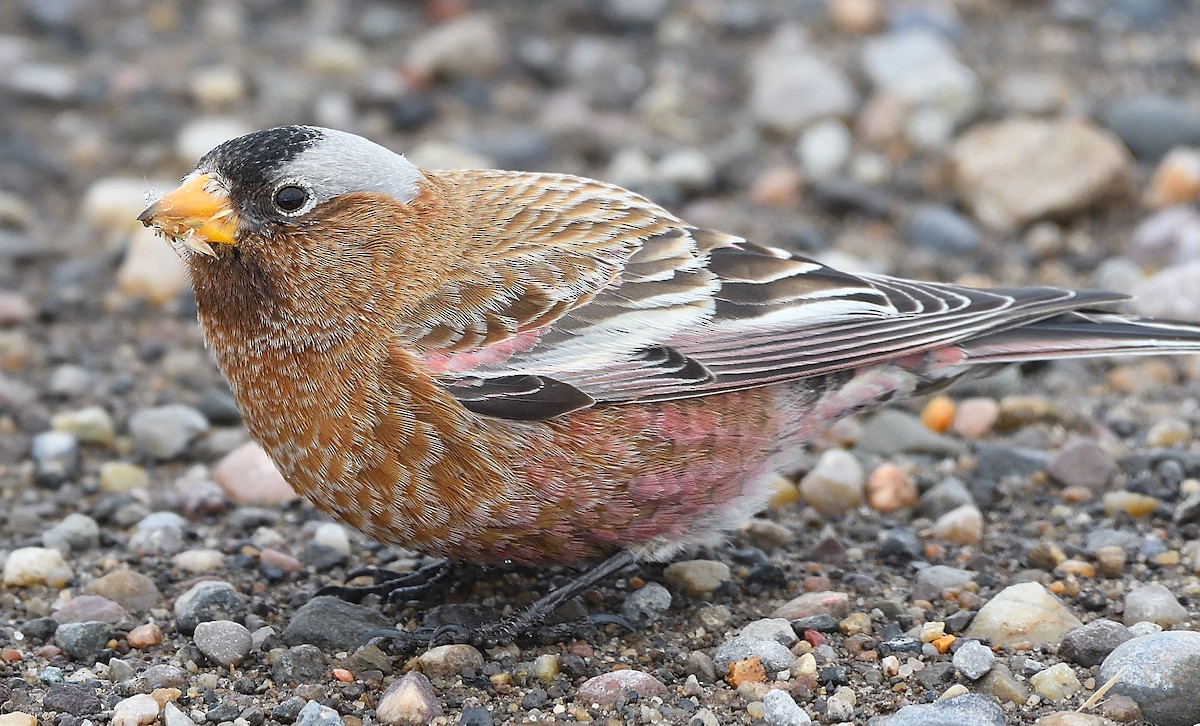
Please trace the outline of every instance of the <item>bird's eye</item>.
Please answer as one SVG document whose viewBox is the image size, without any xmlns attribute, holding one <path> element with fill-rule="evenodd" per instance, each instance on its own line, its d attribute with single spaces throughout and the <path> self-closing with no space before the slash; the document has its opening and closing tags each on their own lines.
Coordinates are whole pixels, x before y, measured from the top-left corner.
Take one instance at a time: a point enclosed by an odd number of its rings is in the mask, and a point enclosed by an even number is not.
<svg viewBox="0 0 1200 726">
<path fill-rule="evenodd" d="M 276 191 L 274 199 L 276 206 L 281 210 L 285 212 L 294 212 L 302 208 L 308 200 L 308 192 L 303 187 L 292 185 L 288 185 L 280 188 Z"/>
</svg>

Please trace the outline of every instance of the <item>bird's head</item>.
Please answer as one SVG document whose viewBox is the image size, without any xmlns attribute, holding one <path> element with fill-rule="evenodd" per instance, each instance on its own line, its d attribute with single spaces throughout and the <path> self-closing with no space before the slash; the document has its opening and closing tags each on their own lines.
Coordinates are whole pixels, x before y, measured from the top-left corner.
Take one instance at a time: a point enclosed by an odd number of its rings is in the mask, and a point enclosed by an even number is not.
<svg viewBox="0 0 1200 726">
<path fill-rule="evenodd" d="M 139 220 L 173 242 L 185 259 L 254 253 L 254 246 L 286 239 L 294 232 L 328 219 L 334 204 L 351 196 L 407 206 L 419 194 L 423 173 L 402 156 L 361 137 L 344 132 L 309 126 L 285 126 L 259 131 L 227 141 L 206 154 L 178 188 L 156 200 L 139 216 Z"/>
</svg>

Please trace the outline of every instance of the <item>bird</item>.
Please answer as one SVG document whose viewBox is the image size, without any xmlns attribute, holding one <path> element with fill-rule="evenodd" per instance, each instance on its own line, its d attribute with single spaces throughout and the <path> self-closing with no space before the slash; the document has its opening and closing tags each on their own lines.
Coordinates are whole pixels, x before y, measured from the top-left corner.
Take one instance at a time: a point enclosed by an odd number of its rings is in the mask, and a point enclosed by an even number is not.
<svg viewBox="0 0 1200 726">
<path fill-rule="evenodd" d="M 636 561 L 662 561 L 715 541 L 766 505 L 774 476 L 797 468 L 807 444 L 832 422 L 1003 364 L 1052 358 L 1199 352 L 1200 325 L 1116 314 L 1119 293 L 1046 287 L 981 288 L 840 270 L 803 256 L 717 230 L 695 227 L 642 196 L 612 184 L 567 174 L 488 170 L 431 170 L 359 135 L 315 126 L 292 125 L 261 130 L 224 142 L 203 156 L 177 189 L 155 199 L 138 219 L 174 245 L 190 275 L 203 335 L 231 389 L 248 430 L 295 489 L 325 512 L 376 540 L 460 563 L 592 567 L 590 584 Z M 577 592 L 565 586 L 537 601 L 523 627 Z"/>
</svg>

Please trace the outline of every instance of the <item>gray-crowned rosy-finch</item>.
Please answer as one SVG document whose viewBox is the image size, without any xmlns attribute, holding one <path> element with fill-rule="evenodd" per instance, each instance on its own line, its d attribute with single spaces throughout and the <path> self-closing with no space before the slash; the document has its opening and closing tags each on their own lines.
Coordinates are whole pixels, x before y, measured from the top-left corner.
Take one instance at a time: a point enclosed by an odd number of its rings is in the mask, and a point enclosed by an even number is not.
<svg viewBox="0 0 1200 726">
<path fill-rule="evenodd" d="M 578 565 L 609 558 L 609 571 L 638 557 L 660 560 L 690 546 L 711 541 L 764 505 L 770 476 L 787 469 L 806 440 L 837 418 L 957 377 L 976 366 L 1044 358 L 1200 351 L 1200 327 L 1103 313 L 1121 294 L 1048 288 L 981 289 L 838 271 L 813 260 L 717 231 L 695 228 L 645 198 L 617 186 L 569 175 L 485 170 L 428 171 L 361 137 L 320 127 L 290 126 L 259 131 L 224 143 L 205 155 L 179 188 L 154 202 L 139 219 L 173 241 L 191 272 L 201 325 L 250 430 L 294 487 L 319 507 L 377 540 L 464 562 Z"/>
</svg>

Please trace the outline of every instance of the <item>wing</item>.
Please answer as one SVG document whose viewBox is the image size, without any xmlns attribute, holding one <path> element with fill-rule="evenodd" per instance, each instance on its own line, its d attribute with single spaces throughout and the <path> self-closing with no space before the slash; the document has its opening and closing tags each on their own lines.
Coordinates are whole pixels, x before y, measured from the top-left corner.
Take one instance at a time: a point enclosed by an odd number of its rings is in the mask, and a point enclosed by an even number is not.
<svg viewBox="0 0 1200 726">
<path fill-rule="evenodd" d="M 425 305 L 427 327 L 406 332 L 430 368 L 467 408 L 485 415 L 526 420 L 552 417 L 590 405 L 699 396 L 797 379 L 923 353 L 1068 311 L 1121 300 L 1121 295 L 1041 288 L 983 290 L 874 275 L 851 275 L 809 259 L 717 232 L 692 228 L 655 205 L 623 189 L 571 177 L 494 172 L 481 183 L 473 177 L 475 209 L 488 211 L 470 225 L 478 252 Z"/>
</svg>

